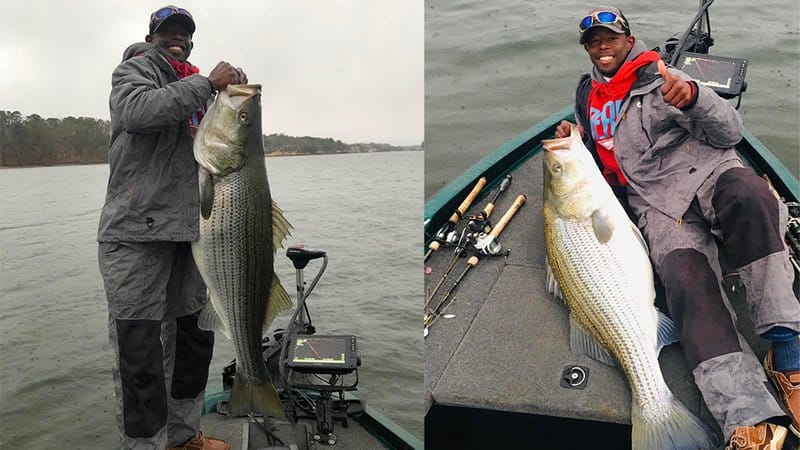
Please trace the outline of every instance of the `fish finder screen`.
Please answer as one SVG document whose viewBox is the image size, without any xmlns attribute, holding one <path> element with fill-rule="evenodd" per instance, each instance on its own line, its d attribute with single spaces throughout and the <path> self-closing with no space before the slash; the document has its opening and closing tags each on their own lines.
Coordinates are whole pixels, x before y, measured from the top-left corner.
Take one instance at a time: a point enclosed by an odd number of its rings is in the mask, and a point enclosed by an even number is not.
<svg viewBox="0 0 800 450">
<path fill-rule="evenodd" d="M 297 368 L 322 368 L 351 369 L 355 368 L 356 354 L 355 336 L 296 336 L 292 345 L 290 356 L 290 366 Z"/>
<path fill-rule="evenodd" d="M 294 362 L 316 363 L 319 362 L 344 364 L 345 360 L 345 341 L 338 339 L 314 338 L 306 338 L 304 339 L 298 339 L 295 343 Z"/>
<path fill-rule="evenodd" d="M 677 64 L 677 68 L 684 72 L 699 83 L 711 88 L 723 97 L 734 97 L 741 94 L 747 67 L 747 60 L 686 52 L 682 54 Z"/>
</svg>

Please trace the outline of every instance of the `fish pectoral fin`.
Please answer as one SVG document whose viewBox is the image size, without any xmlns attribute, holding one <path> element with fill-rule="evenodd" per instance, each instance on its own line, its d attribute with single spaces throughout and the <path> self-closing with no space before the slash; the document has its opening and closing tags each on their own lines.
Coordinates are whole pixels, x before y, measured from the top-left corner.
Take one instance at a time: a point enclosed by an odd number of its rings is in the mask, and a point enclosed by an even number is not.
<svg viewBox="0 0 800 450">
<path fill-rule="evenodd" d="M 570 348 L 574 355 L 585 355 L 610 366 L 618 366 L 610 352 L 593 337 L 578 321 L 573 314 L 570 314 Z"/>
<path fill-rule="evenodd" d="M 268 330 L 275 317 L 280 313 L 292 307 L 292 302 L 290 297 L 283 287 L 277 275 L 273 273 L 272 282 L 272 286 L 270 292 L 270 297 L 267 301 L 267 306 L 261 334 L 265 334 Z"/>
<path fill-rule="evenodd" d="M 291 235 L 290 231 L 293 227 L 285 217 L 275 201 L 272 199 L 272 225 L 273 249 L 283 248 L 283 242 L 287 236 Z"/>
<path fill-rule="evenodd" d="M 545 257 L 546 272 L 546 276 L 548 293 L 553 293 L 554 297 L 563 301 L 564 301 L 564 297 L 554 273 L 549 263 L 549 260 Z"/>
<path fill-rule="evenodd" d="M 679 337 L 674 322 L 667 316 L 656 308 L 658 317 L 657 332 L 657 345 L 656 349 L 658 354 L 666 346 L 679 341 Z"/>
<path fill-rule="evenodd" d="M 591 214 L 592 228 L 596 237 L 600 243 L 607 243 L 612 237 L 614 230 L 614 224 L 613 222 L 606 212 L 601 209 L 597 209 Z"/>
<path fill-rule="evenodd" d="M 201 213 L 204 219 L 209 219 L 213 206 L 214 193 L 213 184 L 213 180 L 209 171 L 202 166 L 198 166 L 199 197 Z"/>
<path fill-rule="evenodd" d="M 202 309 L 198 317 L 198 327 L 202 329 L 222 333 L 229 339 L 231 338 L 231 334 L 229 328 L 217 313 L 213 305 L 214 303 L 210 297 Z"/>
</svg>

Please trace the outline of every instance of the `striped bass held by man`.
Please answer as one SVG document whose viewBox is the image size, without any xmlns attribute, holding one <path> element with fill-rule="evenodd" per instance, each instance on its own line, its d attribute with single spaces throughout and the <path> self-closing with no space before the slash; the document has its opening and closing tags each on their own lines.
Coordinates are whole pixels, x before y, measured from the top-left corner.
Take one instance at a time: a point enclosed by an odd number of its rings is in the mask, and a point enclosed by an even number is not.
<svg viewBox="0 0 800 450">
<path fill-rule="evenodd" d="M 283 407 L 269 375 L 262 354 L 262 336 L 278 313 L 291 307 L 291 300 L 274 273 L 273 265 L 275 248 L 280 248 L 291 226 L 271 199 L 263 152 L 260 95 L 260 85 L 234 85 L 220 92 L 199 127 L 194 143 L 194 155 L 198 165 L 200 197 L 200 238 L 191 246 L 194 260 L 208 288 L 209 300 L 198 319 L 199 327 L 222 332 L 233 341 L 236 353 L 236 373 L 228 405 L 231 416 L 246 415 L 252 412 L 275 417 L 286 417 Z"/>
<path fill-rule="evenodd" d="M 637 450 L 691 450 L 716 448 L 718 440 L 714 432 L 682 405 L 673 395 L 664 380 L 658 362 L 660 348 L 677 340 L 675 328 L 670 319 L 654 307 L 655 294 L 652 269 L 644 240 L 614 195 L 574 126 L 569 137 L 544 141 L 544 196 L 543 209 L 547 258 L 554 280 L 549 276 L 548 285 L 553 292 L 559 291 L 570 311 L 570 346 L 574 353 L 587 355 L 607 364 L 619 366 L 628 378 L 632 394 L 632 449 Z"/>
</svg>

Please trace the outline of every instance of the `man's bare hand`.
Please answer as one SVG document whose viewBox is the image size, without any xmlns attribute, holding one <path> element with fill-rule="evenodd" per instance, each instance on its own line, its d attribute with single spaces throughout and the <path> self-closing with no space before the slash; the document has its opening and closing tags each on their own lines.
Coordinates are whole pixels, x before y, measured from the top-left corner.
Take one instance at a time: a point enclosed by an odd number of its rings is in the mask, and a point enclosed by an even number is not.
<svg viewBox="0 0 800 450">
<path fill-rule="evenodd" d="M 247 84 L 247 77 L 240 67 L 235 67 L 224 61 L 220 61 L 211 72 L 208 77 L 209 80 L 216 91 L 224 90 L 228 85 L 235 84 Z"/>
<path fill-rule="evenodd" d="M 559 138 L 564 138 L 570 136 L 571 132 L 571 128 L 574 124 L 568 121 L 564 120 L 556 127 L 555 137 L 561 139 Z M 577 125 L 579 135 L 582 136 L 584 131 L 582 125 Z"/>
<path fill-rule="evenodd" d="M 680 109 L 690 104 L 693 99 L 692 92 L 692 88 L 689 82 L 669 73 L 663 61 L 659 60 L 657 64 L 659 72 L 665 81 L 661 88 L 664 100 L 673 106 Z"/>
</svg>

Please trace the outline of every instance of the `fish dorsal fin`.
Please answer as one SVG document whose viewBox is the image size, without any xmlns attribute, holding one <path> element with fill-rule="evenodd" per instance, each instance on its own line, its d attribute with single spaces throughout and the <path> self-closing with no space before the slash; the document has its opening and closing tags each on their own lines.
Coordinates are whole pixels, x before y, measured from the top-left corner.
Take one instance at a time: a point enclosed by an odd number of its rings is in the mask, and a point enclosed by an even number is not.
<svg viewBox="0 0 800 450">
<path fill-rule="evenodd" d="M 593 211 L 591 216 L 592 228 L 596 237 L 600 243 L 607 243 L 612 237 L 614 230 L 614 226 L 613 222 L 606 212 L 600 208 Z"/>
<path fill-rule="evenodd" d="M 202 329 L 223 333 L 229 340 L 231 337 L 231 333 L 228 326 L 214 308 L 215 302 L 209 291 L 208 295 L 208 299 L 201 311 L 198 317 L 198 327 Z"/>
<path fill-rule="evenodd" d="M 569 317 L 570 323 L 570 348 L 573 354 L 578 355 L 585 355 L 610 366 L 617 366 L 616 362 L 613 357 L 606 348 L 597 341 L 578 321 L 572 313 Z"/>
<path fill-rule="evenodd" d="M 272 225 L 273 249 L 283 248 L 283 242 L 287 236 L 291 235 L 290 231 L 293 227 L 284 216 L 281 209 L 273 199 L 272 201 Z"/>
<path fill-rule="evenodd" d="M 658 354 L 666 346 L 679 341 L 679 339 L 674 322 L 667 316 L 656 308 L 658 318 L 657 331 L 657 339 L 656 350 Z"/>
<path fill-rule="evenodd" d="M 277 275 L 273 273 L 272 282 L 272 286 L 270 292 L 270 297 L 267 301 L 267 307 L 262 328 L 262 334 L 266 333 L 274 319 L 278 314 L 292 307 L 292 302 L 290 297 L 283 287 Z"/>
<path fill-rule="evenodd" d="M 198 166 L 199 196 L 201 213 L 203 218 L 207 219 L 210 217 L 213 206 L 214 195 L 213 180 L 208 170 L 201 166 Z"/>
</svg>

